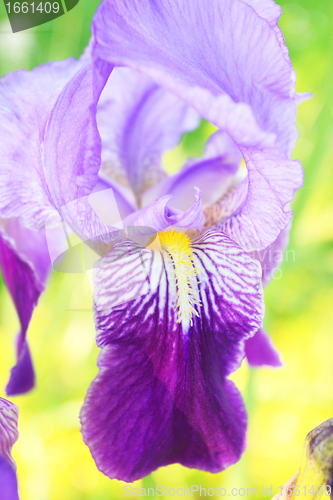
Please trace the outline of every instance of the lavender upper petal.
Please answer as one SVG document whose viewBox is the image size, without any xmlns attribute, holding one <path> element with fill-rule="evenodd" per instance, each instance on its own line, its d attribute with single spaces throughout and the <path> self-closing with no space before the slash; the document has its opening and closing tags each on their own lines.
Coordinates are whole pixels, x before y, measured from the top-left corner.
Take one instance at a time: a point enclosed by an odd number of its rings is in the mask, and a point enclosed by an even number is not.
<svg viewBox="0 0 333 500">
<path fill-rule="evenodd" d="M 98 345 L 103 348 L 98 361 L 100 372 L 88 392 L 81 416 L 83 437 L 90 449 L 99 469 L 109 477 L 132 481 L 146 475 L 159 466 L 175 462 L 213 472 L 219 471 L 238 460 L 243 450 L 246 424 L 245 410 L 238 391 L 225 377 L 238 367 L 243 357 L 243 340 L 255 332 L 262 319 L 262 298 L 258 265 L 236 245 L 220 232 L 208 231 L 193 241 L 194 263 L 198 271 L 202 304 L 198 317 L 194 316 L 193 324 L 185 334 L 182 323 L 176 323 L 177 315 L 175 310 L 176 296 L 173 273 L 166 254 L 143 249 L 140 257 L 136 248 L 129 252 L 129 242 L 116 244 L 111 252 L 102 259 L 94 278 L 95 317 Z M 142 259 L 144 263 L 144 281 L 139 277 Z"/>
<path fill-rule="evenodd" d="M 286 196 L 279 196 L 274 189 L 275 176 L 280 175 L 280 184 L 294 175 L 279 167 L 284 154 L 288 156 L 297 136 L 295 77 L 287 51 L 283 44 L 277 24 L 278 11 L 264 8 L 260 2 L 253 2 L 249 5 L 241 0 L 213 0 L 208 8 L 199 0 L 191 2 L 170 0 L 166 4 L 160 0 L 153 3 L 148 0 L 104 0 L 96 13 L 93 24 L 94 43 L 93 57 L 106 60 L 116 65 L 125 65 L 141 71 L 170 90 L 194 108 L 205 118 L 229 134 L 240 149 L 244 157 L 248 154 L 248 148 L 264 149 L 271 167 L 267 170 L 261 162 L 254 166 L 260 177 L 255 176 L 253 162 L 248 166 L 250 179 L 249 190 L 249 200 L 242 213 L 247 212 L 243 225 L 251 234 L 251 249 L 262 249 L 274 241 L 280 232 L 290 222 L 290 215 L 284 212 L 284 207 L 293 198 L 294 190 L 282 192 Z M 253 198 L 257 198 L 257 182 L 266 184 L 261 200 L 269 206 L 272 198 L 277 199 L 274 208 L 277 221 L 268 231 L 265 216 L 262 220 L 252 202 Z M 294 179 L 294 189 L 299 188 L 303 182 L 299 170 Z M 281 152 L 280 158 L 275 154 L 276 145 Z M 277 161 L 271 165 L 272 156 Z M 267 207 L 261 212 L 266 213 Z"/>
<path fill-rule="evenodd" d="M 60 94 L 52 110 L 47 129 L 44 145 L 45 177 L 53 200 L 57 209 L 73 201 L 90 194 L 97 182 L 101 159 L 101 142 L 96 121 L 96 112 L 98 99 L 108 77 L 108 73 L 104 73 L 98 83 L 94 85 L 94 73 L 92 65 L 89 61 L 81 66 Z"/>
<path fill-rule="evenodd" d="M 129 68 L 114 68 L 102 93 L 98 106 L 97 121 L 102 140 L 102 169 L 105 174 L 109 174 L 114 180 L 120 179 L 124 182 L 128 182 L 134 192 L 139 197 L 144 190 L 165 176 L 161 163 L 162 154 L 167 150 L 177 145 L 182 134 L 196 127 L 200 123 L 198 114 L 177 97 L 158 85 L 147 76 Z"/>
<path fill-rule="evenodd" d="M 19 317 L 21 328 L 16 344 L 17 362 L 12 371 L 6 390 L 7 394 L 12 395 L 26 392 L 33 388 L 35 381 L 35 375 L 26 336 L 33 311 L 44 288 L 51 264 L 44 231 L 35 232 L 28 229 L 17 219 L 13 220 L 2 221 L 0 236 L 0 263 L 4 280 L 11 295 Z"/>
<path fill-rule="evenodd" d="M 228 0 L 210 2 L 209 10 L 198 0 L 191 2 L 168 0 L 167 7 L 161 0 L 156 2 L 129 0 L 122 2 L 115 0 L 104 0 L 94 17 L 93 30 L 95 41 L 93 55 L 119 65 L 124 65 L 139 69 L 150 76 L 161 85 L 167 87 L 186 101 L 191 100 L 194 108 L 202 106 L 207 98 L 204 108 L 198 111 L 213 124 L 223 114 L 223 109 L 219 109 L 217 96 L 229 95 L 233 103 L 245 103 L 249 105 L 261 129 L 276 134 L 279 146 L 287 153 L 296 133 L 295 75 L 289 58 L 277 34 L 277 22 L 281 10 L 272 3 L 234 1 Z M 215 123 L 219 128 L 224 128 L 224 123 Z M 192 94 L 193 87 L 198 91 Z M 207 91 L 200 94 L 199 89 Z"/>
<path fill-rule="evenodd" d="M 99 65 L 96 63 L 93 70 L 90 61 L 78 61 L 71 59 L 65 61 L 45 64 L 29 72 L 21 70 L 5 76 L 1 81 L 0 89 L 1 109 L 1 134 L 3 157 L 2 165 L 0 169 L 0 216 L 4 218 L 21 217 L 29 228 L 41 230 L 47 218 L 53 216 L 55 208 L 59 212 L 62 206 L 89 194 L 98 180 L 101 146 L 96 121 L 96 107 L 100 92 L 108 76 L 105 72 L 97 78 Z"/>
<path fill-rule="evenodd" d="M 0 113 L 1 117 L 0 134 L 2 157 L 0 171 L 0 218 L 22 217 L 32 229 L 41 229 L 47 217 L 53 209 L 44 173 L 42 150 L 41 146 L 45 137 L 47 125 L 53 108 L 60 93 L 79 68 L 79 63 L 72 58 L 62 62 L 48 63 L 31 71 L 19 70 L 13 73 L 5 75 L 0 81 Z"/>
<path fill-rule="evenodd" d="M 93 190 L 93 192 L 96 192 L 109 189 L 111 188 L 118 208 L 121 219 L 124 219 L 131 214 L 136 211 L 136 203 L 132 192 L 128 189 L 114 181 L 104 175 L 99 175 L 98 181 Z"/>
</svg>

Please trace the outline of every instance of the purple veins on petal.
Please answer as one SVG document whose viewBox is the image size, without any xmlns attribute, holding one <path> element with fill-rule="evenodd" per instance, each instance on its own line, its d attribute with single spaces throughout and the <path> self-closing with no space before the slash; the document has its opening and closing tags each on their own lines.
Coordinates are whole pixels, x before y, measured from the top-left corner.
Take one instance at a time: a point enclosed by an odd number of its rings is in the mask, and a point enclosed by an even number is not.
<svg viewBox="0 0 333 500">
<path fill-rule="evenodd" d="M 89 389 L 81 414 L 83 439 L 89 447 L 99 469 L 111 478 L 132 481 L 148 474 L 160 466 L 178 462 L 186 466 L 214 472 L 221 471 L 239 459 L 245 447 L 246 415 L 242 400 L 236 388 L 226 377 L 240 366 L 244 354 L 244 340 L 256 332 L 261 325 L 263 313 L 260 266 L 221 232 L 211 230 L 198 234 L 184 251 L 184 240 L 187 236 L 175 231 L 163 233 L 160 240 L 162 250 L 142 249 L 141 257 L 136 252 L 125 262 L 122 257 L 128 255 L 128 243 L 117 243 L 95 271 L 94 303 L 98 345 L 102 348 L 98 363 L 99 374 Z M 191 281 L 181 282 L 182 275 L 190 265 L 195 269 Z M 144 282 L 137 272 L 143 260 L 146 277 Z M 195 300 L 186 286 L 198 294 Z M 197 313 L 190 315 L 189 302 Z M 183 252 L 183 259 L 177 260 L 177 253 Z M 145 286 L 145 294 L 139 293 Z"/>
</svg>

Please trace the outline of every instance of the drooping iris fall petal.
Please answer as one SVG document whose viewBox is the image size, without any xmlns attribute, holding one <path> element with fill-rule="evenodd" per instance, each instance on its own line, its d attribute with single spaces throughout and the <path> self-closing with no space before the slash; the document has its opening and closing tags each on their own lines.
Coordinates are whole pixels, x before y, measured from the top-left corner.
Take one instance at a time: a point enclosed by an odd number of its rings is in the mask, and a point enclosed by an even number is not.
<svg viewBox="0 0 333 500">
<path fill-rule="evenodd" d="M 246 416 L 242 400 L 236 388 L 226 377 L 239 366 L 244 354 L 244 340 L 250 336 L 261 326 L 263 310 L 260 269 L 257 263 L 222 233 L 208 230 L 191 242 L 186 234 L 173 231 L 159 234 L 161 250 L 141 249 L 128 241 L 115 245 L 111 253 L 100 260 L 95 272 L 95 317 L 98 344 L 102 349 L 98 363 L 100 371 L 88 392 L 81 416 L 83 437 L 89 447 L 99 469 L 110 477 L 130 481 L 140 478 L 160 466 L 178 462 L 184 465 L 214 472 L 222 470 L 238 460 L 244 448 Z"/>
</svg>

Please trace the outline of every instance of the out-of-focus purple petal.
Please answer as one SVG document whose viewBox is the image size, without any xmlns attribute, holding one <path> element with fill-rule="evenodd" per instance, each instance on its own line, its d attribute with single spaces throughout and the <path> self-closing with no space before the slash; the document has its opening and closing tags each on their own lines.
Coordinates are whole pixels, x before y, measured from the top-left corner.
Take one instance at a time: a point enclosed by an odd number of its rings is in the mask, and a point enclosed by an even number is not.
<svg viewBox="0 0 333 500">
<path fill-rule="evenodd" d="M 177 97 L 156 84 L 149 77 L 128 68 L 114 68 L 99 100 L 97 119 L 99 131 L 102 139 L 102 171 L 112 179 L 117 181 L 128 182 L 135 193 L 139 196 L 146 189 L 160 180 L 165 174 L 161 167 L 161 157 L 165 151 L 177 145 L 182 134 L 198 126 L 200 116 Z"/>
<path fill-rule="evenodd" d="M 19 500 L 18 491 L 17 479 L 15 471 L 4 458 L 0 456 L 0 484 L 1 500 Z"/>
<path fill-rule="evenodd" d="M 193 325 L 177 321 L 177 290 L 171 257 L 166 250 L 153 252 L 146 249 L 139 255 L 135 246 L 129 251 L 129 242 L 116 244 L 111 252 L 101 260 L 94 277 L 95 318 L 98 344 L 102 349 L 98 363 L 100 371 L 89 390 L 81 415 L 83 437 L 89 447 L 99 469 L 109 477 L 129 481 L 141 478 L 160 466 L 178 462 L 186 466 L 217 472 L 237 461 L 243 451 L 246 423 L 245 410 L 238 391 L 225 377 L 238 367 L 244 355 L 243 341 L 254 333 L 261 324 L 263 308 L 259 265 L 221 232 L 209 231 L 195 238 L 192 245 L 193 264 L 198 271 L 197 280 L 201 305 L 197 307 L 198 316 L 193 315 Z M 145 270 L 145 279 L 141 279 L 140 268 Z"/>
<path fill-rule="evenodd" d="M 266 365 L 274 367 L 283 366 L 278 352 L 274 346 L 272 341 L 267 333 L 263 329 L 259 329 L 257 333 L 252 337 L 245 341 L 245 353 L 248 361 L 251 366 L 262 366 Z"/>
<path fill-rule="evenodd" d="M 221 227 L 225 221 L 240 211 L 244 203 L 245 203 L 248 191 L 248 176 L 242 171 L 234 177 L 234 181 L 225 194 L 221 199 L 211 205 L 205 207 L 204 211 L 205 217 L 205 227 L 209 228 L 214 226 Z"/>
<path fill-rule="evenodd" d="M 133 225 L 149 227 L 154 229 L 158 232 L 163 230 L 170 226 L 174 226 L 195 229 L 201 228 L 204 225 L 205 219 L 202 208 L 201 194 L 199 189 L 197 189 L 192 191 L 195 200 L 190 207 L 184 212 L 167 206 L 169 201 L 172 206 L 172 195 L 167 195 L 151 203 L 146 207 L 128 216 L 123 222 L 125 226 Z"/>
<path fill-rule="evenodd" d="M 292 199 L 296 190 L 303 185 L 303 171 L 299 161 L 290 160 L 275 147 L 268 150 L 259 151 L 254 149 L 242 150 L 248 169 L 248 181 L 249 185 L 247 197 L 241 209 L 219 227 L 247 251 L 260 250 L 274 242 L 282 230 L 291 222 L 292 212 L 289 208 L 288 200 Z"/>
<path fill-rule="evenodd" d="M 0 455 L 10 464 L 12 468 L 16 468 L 15 462 L 12 458 L 11 453 L 12 448 L 19 436 L 17 426 L 18 428 L 18 407 L 14 404 L 10 402 L 3 398 L 0 398 Z"/>
<path fill-rule="evenodd" d="M 233 178 L 240 165 L 242 158 L 241 153 L 228 135 L 222 132 L 216 132 L 208 142 L 204 156 L 202 160 L 190 160 L 186 166 L 177 174 L 163 180 L 157 185 L 143 195 L 143 204 L 149 203 L 155 198 L 159 198 L 167 194 L 172 195 L 172 206 L 180 210 L 186 211 L 192 203 L 194 189 L 199 187 L 202 197 L 202 201 L 203 207 L 213 204 L 223 196 L 230 186 Z"/>
<path fill-rule="evenodd" d="M 0 216 L 4 218 L 21 217 L 30 229 L 41 229 L 48 218 L 54 216 L 54 209 L 60 210 L 62 206 L 89 194 L 97 182 L 100 165 L 101 144 L 96 121 L 96 108 L 100 93 L 107 79 L 109 69 L 106 64 L 102 65 L 108 71 L 99 75 L 97 62 L 93 69 L 90 62 L 70 60 L 45 64 L 29 72 L 22 70 L 6 76 L 1 80 L 0 87 L 1 121 L 1 141 L 3 141 L 3 159 L 0 170 Z M 83 233 L 83 221 L 77 220 L 79 228 Z"/>
<path fill-rule="evenodd" d="M 17 340 L 16 348 L 17 354 L 17 362 L 12 371 L 6 390 L 7 394 L 12 395 L 23 393 L 33 388 L 35 380 L 35 376 L 28 345 L 26 339 L 26 335 L 33 311 L 43 290 L 51 264 L 44 231 L 35 232 L 28 229 L 18 220 L 9 220 L 1 222 L 0 231 L 0 264 L 4 280 L 13 300 L 20 320 L 21 330 Z"/>
<path fill-rule="evenodd" d="M 18 440 L 18 432 L 17 428 L 18 420 L 18 408 L 12 403 L 0 397 L 0 488 L 1 500 L 19 500 L 18 493 L 16 473 L 16 465 L 12 458 L 11 453 L 12 446 Z"/>
</svg>

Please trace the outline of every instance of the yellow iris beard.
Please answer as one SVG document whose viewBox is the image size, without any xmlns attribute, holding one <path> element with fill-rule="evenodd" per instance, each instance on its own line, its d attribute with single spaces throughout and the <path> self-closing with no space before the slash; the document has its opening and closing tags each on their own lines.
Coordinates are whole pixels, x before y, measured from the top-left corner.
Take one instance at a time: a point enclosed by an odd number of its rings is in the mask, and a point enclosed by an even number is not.
<svg viewBox="0 0 333 500">
<path fill-rule="evenodd" d="M 160 244 L 166 249 L 172 260 L 173 268 L 177 289 L 177 301 L 176 306 L 178 310 L 178 323 L 183 322 L 184 326 L 193 324 L 192 317 L 193 313 L 200 316 L 194 306 L 200 307 L 200 305 L 197 276 L 198 272 L 194 264 L 192 247 L 190 238 L 184 233 L 173 230 L 158 233 Z"/>
</svg>

